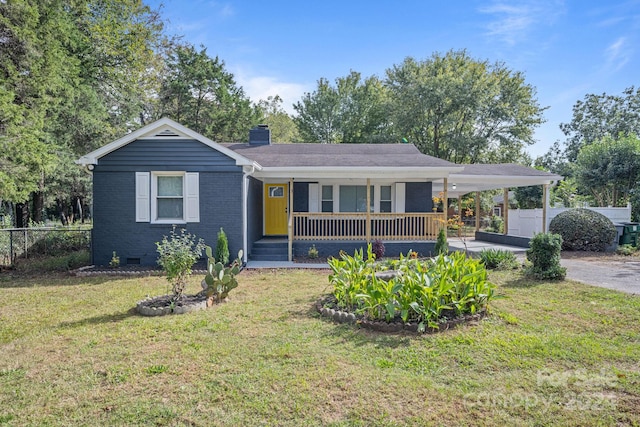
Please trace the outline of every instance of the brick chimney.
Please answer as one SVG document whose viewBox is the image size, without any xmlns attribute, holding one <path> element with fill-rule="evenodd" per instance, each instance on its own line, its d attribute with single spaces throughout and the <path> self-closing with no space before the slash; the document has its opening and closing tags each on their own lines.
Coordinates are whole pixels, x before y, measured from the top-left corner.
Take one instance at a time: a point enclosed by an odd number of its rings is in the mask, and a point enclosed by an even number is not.
<svg viewBox="0 0 640 427">
<path fill-rule="evenodd" d="M 252 128 L 249 132 L 249 145 L 271 145 L 271 133 L 268 125 L 262 124 Z"/>
</svg>

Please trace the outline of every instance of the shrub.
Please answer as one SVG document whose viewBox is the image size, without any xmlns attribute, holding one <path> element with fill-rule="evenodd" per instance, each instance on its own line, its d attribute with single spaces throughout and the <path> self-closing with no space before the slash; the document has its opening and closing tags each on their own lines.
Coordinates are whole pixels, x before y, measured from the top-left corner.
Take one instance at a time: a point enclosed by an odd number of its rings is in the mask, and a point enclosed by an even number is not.
<svg viewBox="0 0 640 427">
<path fill-rule="evenodd" d="M 329 278 L 333 286 L 338 306 L 365 316 L 369 319 L 391 321 L 395 319 L 404 322 L 417 322 L 422 331 L 427 327 L 437 328 L 440 321 L 446 317 L 477 313 L 486 309 L 493 296 L 495 287 L 488 281 L 485 267 L 478 261 L 468 257 L 463 253 L 457 252 L 448 256 L 443 255 L 427 260 L 420 260 L 402 256 L 398 259 L 382 264 L 376 262 L 369 244 L 366 260 L 362 250 L 356 251 L 353 257 L 343 253 L 340 259 L 330 259 L 329 264 L 332 272 Z M 387 281 L 377 277 L 376 272 L 383 271 L 386 267 L 398 271 L 395 276 Z"/>
<path fill-rule="evenodd" d="M 319 254 L 318 250 L 315 246 L 315 244 L 308 249 L 308 251 L 307 255 L 310 259 L 314 259 L 318 258 Z"/>
<path fill-rule="evenodd" d="M 485 230 L 485 231 L 498 233 L 503 233 L 504 231 L 504 222 L 503 218 L 499 216 L 493 215 L 490 219 L 489 225 Z"/>
<path fill-rule="evenodd" d="M 514 253 L 508 250 L 494 249 L 483 249 L 480 253 L 480 259 L 487 269 L 504 270 L 514 269 L 518 267 L 518 261 Z"/>
<path fill-rule="evenodd" d="M 621 245 L 616 248 L 616 253 L 622 255 L 626 256 L 630 256 L 634 254 L 637 250 L 637 248 L 633 246 L 628 244 L 623 244 L 625 245 Z"/>
<path fill-rule="evenodd" d="M 562 238 L 559 234 L 545 233 L 540 233 L 531 238 L 530 247 L 526 252 L 527 259 L 533 264 L 524 271 L 528 275 L 540 280 L 561 280 L 565 278 L 566 274 L 566 268 L 560 266 L 560 256 L 562 245 Z"/>
<path fill-rule="evenodd" d="M 579 208 L 565 211 L 557 215 L 550 223 L 548 232 L 560 235 L 562 238 L 562 249 L 580 251 L 604 251 L 607 247 L 613 243 L 616 236 L 616 229 L 612 222 L 605 216 L 597 212 L 587 209 Z"/>
<path fill-rule="evenodd" d="M 382 241 L 378 239 L 377 239 L 373 241 L 372 247 L 372 251 L 376 258 L 377 259 L 382 259 L 385 253 L 385 247 Z"/>
<path fill-rule="evenodd" d="M 157 250 L 159 257 L 157 262 L 163 269 L 166 275 L 166 279 L 172 284 L 173 300 L 176 301 L 181 298 L 187 285 L 187 281 L 192 272 L 192 267 L 200 257 L 205 246 L 202 239 L 195 241 L 196 237 L 182 229 L 178 235 L 173 227 L 169 237 L 163 236 L 162 242 L 156 242 Z"/>
<path fill-rule="evenodd" d="M 434 253 L 436 256 L 449 253 L 448 252 L 448 246 L 446 232 L 445 228 L 441 228 L 438 234 L 434 250 Z"/>
<path fill-rule="evenodd" d="M 217 235 L 217 243 L 216 248 L 215 259 L 222 263 L 223 265 L 227 265 L 229 262 L 229 257 L 228 240 L 226 234 L 221 227 Z"/>
</svg>

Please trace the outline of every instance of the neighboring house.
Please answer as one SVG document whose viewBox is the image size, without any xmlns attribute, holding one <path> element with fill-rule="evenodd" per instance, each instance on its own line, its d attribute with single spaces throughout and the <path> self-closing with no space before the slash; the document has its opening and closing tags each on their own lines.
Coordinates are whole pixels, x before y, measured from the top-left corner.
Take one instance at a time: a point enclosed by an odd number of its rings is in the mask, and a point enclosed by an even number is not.
<svg viewBox="0 0 640 427">
<path fill-rule="evenodd" d="M 77 163 L 86 166 L 93 173 L 93 264 L 106 266 L 115 251 L 123 264 L 156 264 L 156 245 L 175 225 L 205 240 L 207 244 L 215 246 L 217 233 L 221 227 L 227 233 L 231 255 L 243 248 L 246 259 L 285 260 L 298 255 L 305 255 L 311 245 L 315 245 L 321 255 L 337 255 L 341 249 L 350 252 L 375 239 L 384 240 L 388 256 L 412 250 L 425 254 L 431 253 L 438 231 L 444 225 L 445 214 L 432 211 L 433 183 L 445 189 L 449 174 L 463 171 L 464 167 L 420 153 L 412 144 L 271 144 L 269 128 L 258 127 L 251 130 L 249 143 L 219 144 L 167 118 L 163 118 L 80 158 Z"/>
</svg>

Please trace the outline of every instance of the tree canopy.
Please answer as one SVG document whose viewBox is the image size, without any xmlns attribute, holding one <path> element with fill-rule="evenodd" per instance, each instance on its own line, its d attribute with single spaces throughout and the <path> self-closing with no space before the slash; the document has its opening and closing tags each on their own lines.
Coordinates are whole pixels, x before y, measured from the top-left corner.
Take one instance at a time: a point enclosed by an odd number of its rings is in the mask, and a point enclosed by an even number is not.
<svg viewBox="0 0 640 427">
<path fill-rule="evenodd" d="M 363 79 L 360 73 L 353 71 L 347 76 L 336 79 L 334 86 L 325 77 L 318 80 L 316 90 L 306 94 L 294 107 L 299 115 L 294 119 L 303 138 L 309 142 L 337 143 L 354 142 L 399 142 L 405 140 L 416 145 L 422 152 L 458 163 L 471 162 L 502 162 L 523 160 L 525 147 L 534 142 L 533 135 L 535 128 L 543 122 L 542 114 L 544 109 L 537 104 L 534 88 L 526 83 L 522 73 L 511 71 L 502 63 L 493 64 L 473 59 L 464 51 L 449 51 L 446 55 L 435 54 L 423 62 L 410 57 L 387 70 L 385 79 L 381 80 L 374 76 Z"/>
</svg>

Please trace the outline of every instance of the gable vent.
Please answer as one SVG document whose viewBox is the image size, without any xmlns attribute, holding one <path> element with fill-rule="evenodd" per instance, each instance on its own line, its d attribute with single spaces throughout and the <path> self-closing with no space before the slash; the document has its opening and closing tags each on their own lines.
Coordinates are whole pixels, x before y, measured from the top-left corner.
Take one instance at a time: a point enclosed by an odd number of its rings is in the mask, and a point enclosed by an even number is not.
<svg viewBox="0 0 640 427">
<path fill-rule="evenodd" d="M 160 137 L 175 137 L 180 136 L 180 135 L 170 129 L 166 129 L 156 134 L 153 136 Z"/>
</svg>

